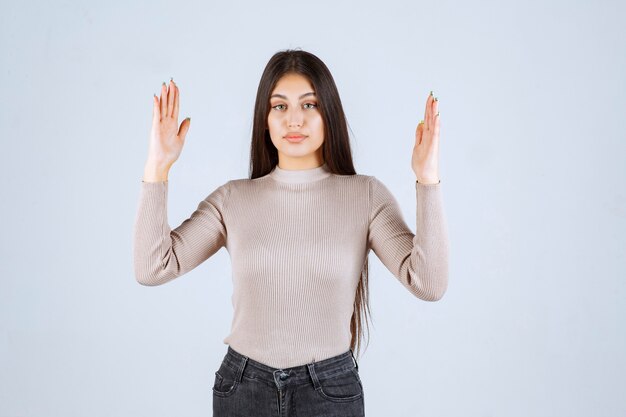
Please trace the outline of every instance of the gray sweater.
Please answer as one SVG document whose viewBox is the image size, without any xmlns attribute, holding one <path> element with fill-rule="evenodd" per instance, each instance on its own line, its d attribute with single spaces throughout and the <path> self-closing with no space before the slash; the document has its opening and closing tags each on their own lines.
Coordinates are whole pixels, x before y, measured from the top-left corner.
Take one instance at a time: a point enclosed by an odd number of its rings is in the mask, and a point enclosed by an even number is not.
<svg viewBox="0 0 626 417">
<path fill-rule="evenodd" d="M 189 272 L 225 246 L 231 258 L 233 287 L 233 314 L 230 334 L 222 342 L 252 359 L 276 368 L 285 368 L 322 360 L 348 351 L 351 339 L 350 322 L 354 310 L 355 292 L 366 257 L 371 249 L 396 279 L 415 297 L 428 301 L 438 301 L 447 290 L 449 242 L 442 201 L 441 184 L 416 184 L 416 234 L 405 224 L 397 201 L 383 183 L 372 175 L 335 175 L 324 166 L 303 170 L 285 170 L 277 166 L 268 175 L 254 179 L 233 179 L 218 187 L 199 203 L 197 209 L 175 229 L 169 227 L 167 215 L 168 181 L 141 183 L 140 196 L 133 232 L 134 271 L 137 282 L 147 286 L 160 285 Z"/>
</svg>

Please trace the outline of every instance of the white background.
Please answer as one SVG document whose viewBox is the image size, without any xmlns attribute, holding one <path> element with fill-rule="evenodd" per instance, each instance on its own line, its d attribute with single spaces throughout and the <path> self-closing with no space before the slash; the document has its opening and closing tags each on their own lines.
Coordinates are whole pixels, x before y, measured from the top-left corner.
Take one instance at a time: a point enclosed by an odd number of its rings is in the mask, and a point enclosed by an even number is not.
<svg viewBox="0 0 626 417">
<path fill-rule="evenodd" d="M 221 341 L 229 332 L 232 314 L 230 258 L 224 249 L 191 272 L 161 287 L 141 287 L 132 273 L 131 234 L 147 150 L 153 95 L 171 75 L 181 88 L 180 118 L 193 117 L 183 153 L 170 172 L 168 214 L 172 228 L 181 223 L 214 188 L 230 179 L 247 177 L 254 97 L 263 68 L 275 51 L 299 47 L 319 56 L 333 72 L 350 125 L 356 171 L 381 179 L 398 199 L 408 224 L 415 228 L 415 179 L 410 164 L 415 130 L 430 90 L 438 97 L 441 116 L 440 175 L 451 246 L 450 282 L 444 298 L 433 304 L 414 298 L 370 252 L 370 292 L 373 317 L 369 345 L 360 360 L 367 416 L 447 417 L 626 416 L 626 331 L 625 327 L 626 180 L 626 46 L 623 1 L 421 2 L 162 2 L 2 1 L 0 12 L 0 141 L 2 239 L 0 253 L 0 417 L 211 416 L 211 384 L 227 347 Z"/>
</svg>

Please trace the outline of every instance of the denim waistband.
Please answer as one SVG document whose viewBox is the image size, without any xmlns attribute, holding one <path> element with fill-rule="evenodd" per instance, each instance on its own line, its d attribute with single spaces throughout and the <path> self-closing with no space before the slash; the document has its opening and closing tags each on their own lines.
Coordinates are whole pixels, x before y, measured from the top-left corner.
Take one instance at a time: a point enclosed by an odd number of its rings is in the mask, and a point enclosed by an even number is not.
<svg viewBox="0 0 626 417">
<path fill-rule="evenodd" d="M 322 360 L 303 365 L 281 369 L 269 366 L 249 358 L 235 350 L 229 345 L 225 356 L 222 363 L 238 375 L 263 381 L 271 385 L 285 386 L 290 385 L 298 385 L 304 383 L 310 382 L 312 377 L 321 379 L 328 378 L 352 368 L 358 369 L 358 364 L 351 349 L 341 354 Z"/>
</svg>

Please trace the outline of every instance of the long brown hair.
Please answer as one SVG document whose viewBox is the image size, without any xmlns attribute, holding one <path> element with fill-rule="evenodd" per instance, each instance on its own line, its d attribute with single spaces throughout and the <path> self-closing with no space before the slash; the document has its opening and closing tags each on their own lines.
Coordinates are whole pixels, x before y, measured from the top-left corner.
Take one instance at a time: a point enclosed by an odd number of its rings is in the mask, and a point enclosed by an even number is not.
<svg viewBox="0 0 626 417">
<path fill-rule="evenodd" d="M 347 122 L 335 82 L 327 66 L 314 54 L 298 49 L 287 49 L 274 54 L 267 64 L 262 74 L 257 91 L 254 112 L 250 154 L 250 169 L 249 178 L 253 179 L 264 176 L 271 172 L 278 163 L 278 152 L 271 140 L 267 126 L 267 121 L 270 109 L 270 95 L 280 78 L 287 74 L 296 73 L 306 77 L 312 85 L 315 92 L 324 127 L 324 140 L 322 144 L 322 157 L 330 172 L 341 175 L 356 175 L 353 164 Z M 370 311 L 368 281 L 368 260 L 366 256 L 355 295 L 354 308 L 350 326 L 352 334 L 350 348 L 359 357 L 363 336 L 363 318 L 367 324 L 369 344 L 369 322 L 367 315 Z"/>
</svg>

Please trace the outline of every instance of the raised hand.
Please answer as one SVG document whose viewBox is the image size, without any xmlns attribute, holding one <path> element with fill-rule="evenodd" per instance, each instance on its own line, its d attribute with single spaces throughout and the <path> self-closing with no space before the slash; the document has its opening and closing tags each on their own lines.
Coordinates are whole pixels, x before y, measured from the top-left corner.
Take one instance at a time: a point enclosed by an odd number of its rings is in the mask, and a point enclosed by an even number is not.
<svg viewBox="0 0 626 417">
<path fill-rule="evenodd" d="M 161 95 L 159 99 L 155 94 L 153 100 L 153 115 L 149 146 L 148 159 L 147 164 L 153 167 L 158 167 L 167 171 L 171 166 L 180 156 L 190 124 L 190 118 L 184 119 L 180 126 L 178 126 L 179 104 L 179 89 L 171 78 L 168 89 L 164 81 L 161 88 Z"/>
<path fill-rule="evenodd" d="M 438 167 L 439 153 L 439 129 L 440 125 L 439 120 L 438 105 L 438 101 L 433 95 L 431 90 L 426 102 L 426 108 L 424 118 L 417 126 L 411 164 L 416 176 L 418 182 L 424 184 L 435 184 L 439 183 L 439 171 Z"/>
</svg>

